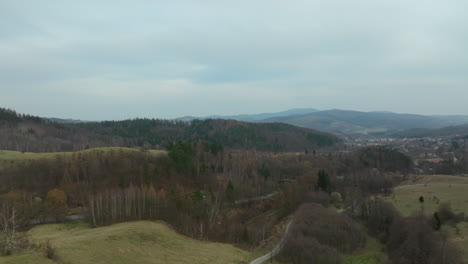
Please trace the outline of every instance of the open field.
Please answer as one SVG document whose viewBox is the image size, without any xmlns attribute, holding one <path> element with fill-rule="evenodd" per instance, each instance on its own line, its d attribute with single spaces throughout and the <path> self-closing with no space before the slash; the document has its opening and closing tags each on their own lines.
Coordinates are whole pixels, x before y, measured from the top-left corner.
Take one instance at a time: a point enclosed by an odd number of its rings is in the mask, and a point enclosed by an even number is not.
<svg viewBox="0 0 468 264">
<path fill-rule="evenodd" d="M 80 222 L 46 225 L 35 227 L 29 231 L 30 238 L 36 243 L 50 241 L 56 251 L 58 263 L 76 264 L 139 263 L 164 264 L 186 264 L 190 263 L 197 264 L 213 263 L 225 264 L 246 263 L 250 258 L 250 253 L 227 244 L 199 241 L 180 235 L 161 222 L 140 221 L 124 223 L 93 229 Z M 32 251 L 18 256 L 8 257 L 0 257 L 0 263 L 32 263 L 45 264 L 53 263 L 38 253 Z"/>
<path fill-rule="evenodd" d="M 20 162 L 45 158 L 54 158 L 61 155 L 71 155 L 74 153 L 84 153 L 88 152 L 99 151 L 108 152 L 112 150 L 117 151 L 141 151 L 140 149 L 134 148 L 112 147 L 103 147 L 99 148 L 93 148 L 77 152 L 47 152 L 43 153 L 23 152 L 3 150 L 0 150 L 0 169 L 3 167 L 8 166 L 16 162 Z M 157 155 L 162 154 L 167 152 L 162 150 L 148 150 L 148 152 Z"/>
<path fill-rule="evenodd" d="M 400 211 L 403 216 L 409 216 L 423 209 L 425 214 L 432 215 L 437 209 L 440 204 L 448 202 L 456 213 L 465 212 L 463 213 L 468 214 L 468 177 L 440 175 L 427 175 L 423 176 L 419 176 L 408 182 L 404 185 L 395 188 L 393 196 L 385 197 L 384 199 L 394 204 L 395 207 Z M 419 201 L 420 196 L 424 196 L 424 203 L 422 207 Z"/>
<path fill-rule="evenodd" d="M 38 251 L 33 250 L 29 250 L 25 252 L 21 252 L 20 254 L 7 257 L 0 257 L 0 264 L 52 264 L 57 263 L 52 260 L 48 259 L 42 254 Z"/>
<path fill-rule="evenodd" d="M 425 215 L 432 215 L 441 203 L 449 203 L 455 213 L 464 213 L 468 216 L 468 177 L 459 176 L 437 175 L 427 175 L 415 177 L 403 185 L 395 188 L 394 195 L 383 198 L 392 203 L 400 212 L 404 216 L 409 216 L 419 211 L 424 210 Z M 443 230 L 449 234 L 449 238 L 462 249 L 464 255 L 464 259 L 468 260 L 468 222 L 460 222 L 455 227 L 443 225 Z M 418 200 L 420 196 L 424 196 L 424 203 L 423 208 Z"/>
</svg>

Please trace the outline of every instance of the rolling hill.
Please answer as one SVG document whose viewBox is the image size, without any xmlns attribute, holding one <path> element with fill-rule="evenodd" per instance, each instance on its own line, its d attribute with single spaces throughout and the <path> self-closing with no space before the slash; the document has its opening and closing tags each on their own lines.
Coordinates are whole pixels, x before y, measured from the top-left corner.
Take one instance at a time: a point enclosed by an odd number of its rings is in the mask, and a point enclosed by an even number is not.
<svg viewBox="0 0 468 264">
<path fill-rule="evenodd" d="M 435 137 L 461 137 L 468 136 L 468 124 L 463 125 L 455 126 L 450 126 L 441 128 L 433 129 L 412 129 L 399 132 L 393 134 L 392 136 L 396 137 L 407 138 L 412 138 Z"/>
<path fill-rule="evenodd" d="M 270 113 L 251 114 L 231 115 L 230 116 L 214 115 L 203 117 L 199 117 L 187 116 L 178 118 L 175 120 L 186 121 L 190 121 L 196 119 L 224 119 L 242 121 L 253 122 L 258 121 L 269 118 L 280 117 L 299 115 L 317 112 L 321 111 L 316 109 L 310 108 L 298 108 L 296 109 L 290 109 L 285 111 Z"/>
<path fill-rule="evenodd" d="M 42 263 L 46 264 L 59 263 L 81 264 L 90 263 L 151 263 L 155 264 L 176 263 L 229 263 L 233 264 L 246 263 L 251 257 L 249 252 L 228 244 L 200 241 L 183 236 L 177 233 L 165 224 L 161 222 L 140 221 L 124 223 L 98 228 L 89 228 L 82 222 L 44 225 L 33 228 L 28 233 L 34 243 L 39 244 L 49 241 L 55 249 L 55 259 L 51 260 L 43 256 L 42 252 L 31 250 L 18 255 L 7 257 L 0 257 L 0 263 Z"/>
<path fill-rule="evenodd" d="M 346 135 L 361 134 L 385 133 L 417 128 L 427 128 L 425 129 L 440 128 L 446 126 L 468 123 L 468 117 L 464 116 L 429 116 L 410 114 L 400 114 L 388 112 L 364 112 L 344 110 L 329 110 L 299 115 L 275 117 L 262 120 L 262 122 L 282 122 L 297 126 L 316 129 L 341 134 L 348 134 Z"/>
<path fill-rule="evenodd" d="M 195 120 L 188 122 L 170 120 L 148 119 L 137 119 L 118 121 L 90 122 L 80 123 L 58 123 L 50 120 L 28 115 L 22 115 L 8 109 L 0 109 L 0 149 L 30 152 L 53 152 L 81 150 L 94 147 L 144 147 L 156 149 L 164 148 L 176 141 L 197 140 L 221 144 L 228 148 L 239 149 L 255 149 L 265 151 L 304 151 L 304 149 L 315 149 L 332 146 L 342 140 L 328 133 L 281 123 L 251 123 L 232 120 L 215 119 Z"/>
<path fill-rule="evenodd" d="M 240 149 L 254 149 L 268 151 L 302 151 L 305 149 L 314 149 L 324 147 L 329 147 L 341 141 L 339 138 L 327 133 L 305 128 L 296 127 L 288 124 L 278 123 L 251 123 L 232 120 L 217 119 L 195 120 L 188 122 L 178 122 L 163 120 L 137 119 L 115 122 L 85 123 L 77 126 L 91 130 L 101 135 L 110 135 L 134 139 L 140 145 L 148 144 L 153 145 L 164 146 L 171 142 L 187 140 L 214 142 L 219 143 L 229 148 Z"/>
</svg>

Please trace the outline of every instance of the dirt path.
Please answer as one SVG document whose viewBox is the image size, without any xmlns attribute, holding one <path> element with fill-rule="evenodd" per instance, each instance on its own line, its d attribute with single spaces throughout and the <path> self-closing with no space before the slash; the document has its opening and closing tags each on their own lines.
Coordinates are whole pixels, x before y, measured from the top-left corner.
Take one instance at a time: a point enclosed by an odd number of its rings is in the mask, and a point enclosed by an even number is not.
<svg viewBox="0 0 468 264">
<path fill-rule="evenodd" d="M 284 233 L 283 236 L 274 249 L 265 255 L 258 258 L 250 262 L 250 264 L 261 264 L 267 261 L 278 254 L 284 245 L 286 236 L 289 232 L 291 226 L 293 222 L 293 220 L 291 220 L 287 225 Z"/>
</svg>

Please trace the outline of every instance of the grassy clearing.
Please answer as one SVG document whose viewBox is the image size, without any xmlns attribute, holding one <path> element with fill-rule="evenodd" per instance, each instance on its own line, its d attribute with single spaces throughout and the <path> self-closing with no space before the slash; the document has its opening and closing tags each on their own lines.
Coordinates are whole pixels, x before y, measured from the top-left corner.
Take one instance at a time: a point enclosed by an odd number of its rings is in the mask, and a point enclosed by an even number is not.
<svg viewBox="0 0 468 264">
<path fill-rule="evenodd" d="M 101 151 L 108 152 L 112 150 L 116 151 L 120 151 L 120 150 L 129 152 L 136 151 L 142 151 L 137 148 L 110 147 L 102 147 L 100 148 L 93 148 L 81 151 L 75 152 L 51 152 L 41 153 L 23 152 L 3 150 L 0 150 L 0 169 L 9 166 L 18 162 L 23 162 L 31 160 L 41 159 L 46 158 L 54 158 L 61 155 L 70 155 L 74 153 L 86 153 L 96 151 Z M 154 155 L 158 155 L 166 153 L 166 151 L 162 150 L 148 150 L 148 152 Z"/>
<path fill-rule="evenodd" d="M 400 211 L 403 216 L 410 216 L 416 212 L 423 210 L 425 214 L 432 215 L 437 209 L 440 204 L 445 202 L 449 202 L 453 210 L 458 213 L 461 212 L 468 214 L 468 177 L 437 175 L 427 175 L 425 176 L 416 178 L 416 179 L 404 185 L 395 188 L 393 196 L 385 197 L 384 199 L 392 203 Z M 423 207 L 419 201 L 420 196 L 424 197 Z"/>
<path fill-rule="evenodd" d="M 404 185 L 395 188 L 393 196 L 383 198 L 392 203 L 400 212 L 404 216 L 410 216 L 419 211 L 423 210 L 426 215 L 432 215 L 441 203 L 449 202 L 454 212 L 459 213 L 463 212 L 468 215 L 468 177 L 458 176 L 436 175 L 417 176 Z M 442 230 L 448 234 L 450 239 L 463 251 L 464 259 L 468 260 L 468 222 L 462 222 L 454 226 L 449 226 L 445 225 Z M 420 196 L 424 196 L 424 203 L 423 208 L 418 200 Z"/>
<path fill-rule="evenodd" d="M 59 263 L 76 264 L 91 263 L 95 264 L 120 263 L 183 264 L 226 263 L 245 263 L 250 257 L 250 253 L 230 245 L 226 244 L 199 241 L 180 235 L 161 222 L 139 221 L 135 222 L 124 223 L 93 229 L 86 226 L 81 222 L 38 226 L 30 230 L 29 234 L 34 243 L 41 243 L 49 240 L 55 248 Z M 38 253 L 36 255 L 30 254 L 0 258 L 0 263 L 51 263 Z"/>
<path fill-rule="evenodd" d="M 7 257 L 0 257 L 0 264 L 54 264 L 55 262 L 46 258 L 39 252 L 34 250 L 30 250 L 30 251 L 23 252 L 19 254 Z"/>
</svg>

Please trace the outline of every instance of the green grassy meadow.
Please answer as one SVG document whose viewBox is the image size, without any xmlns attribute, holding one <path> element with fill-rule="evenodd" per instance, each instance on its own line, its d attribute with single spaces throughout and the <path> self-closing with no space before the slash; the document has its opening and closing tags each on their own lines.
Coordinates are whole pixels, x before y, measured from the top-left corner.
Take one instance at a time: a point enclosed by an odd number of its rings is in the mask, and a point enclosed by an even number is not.
<svg viewBox="0 0 468 264">
<path fill-rule="evenodd" d="M 31 240 L 37 244 L 49 241 L 56 250 L 57 259 L 53 262 L 44 257 L 40 252 L 31 250 L 20 254 L 8 257 L 0 257 L 0 264 L 15 263 L 35 263 L 39 264 L 58 263 L 76 264 L 139 263 L 162 264 L 199 264 L 212 263 L 227 264 L 246 263 L 250 258 L 250 253 L 227 244 L 199 241 L 180 235 L 163 223 L 147 221 L 140 221 L 117 224 L 98 228 L 90 228 L 81 222 L 76 222 L 61 224 L 54 224 L 38 226 L 28 231 Z"/>
</svg>

